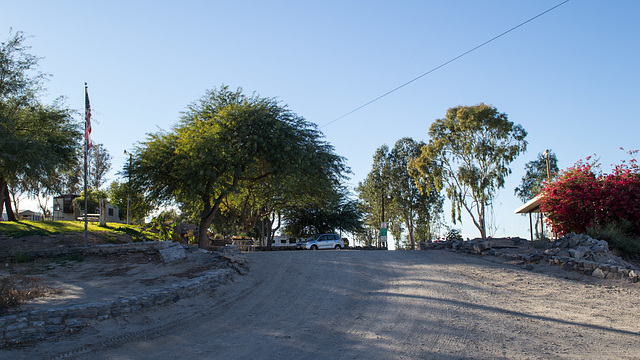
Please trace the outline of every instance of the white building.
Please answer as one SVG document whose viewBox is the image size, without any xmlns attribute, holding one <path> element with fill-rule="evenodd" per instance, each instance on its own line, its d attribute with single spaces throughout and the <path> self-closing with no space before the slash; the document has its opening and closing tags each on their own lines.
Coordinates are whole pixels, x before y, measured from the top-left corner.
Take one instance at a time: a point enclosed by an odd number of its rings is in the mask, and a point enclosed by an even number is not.
<svg viewBox="0 0 640 360">
<path fill-rule="evenodd" d="M 53 203 L 53 220 L 61 220 L 70 221 L 81 220 L 84 214 L 80 213 L 78 209 L 73 209 L 73 200 L 80 196 L 76 195 L 63 195 L 54 198 Z M 106 222 L 121 222 L 119 214 L 119 208 L 107 202 L 104 210 L 106 219 Z M 86 214 L 91 222 L 93 220 L 98 221 L 100 214 Z"/>
</svg>

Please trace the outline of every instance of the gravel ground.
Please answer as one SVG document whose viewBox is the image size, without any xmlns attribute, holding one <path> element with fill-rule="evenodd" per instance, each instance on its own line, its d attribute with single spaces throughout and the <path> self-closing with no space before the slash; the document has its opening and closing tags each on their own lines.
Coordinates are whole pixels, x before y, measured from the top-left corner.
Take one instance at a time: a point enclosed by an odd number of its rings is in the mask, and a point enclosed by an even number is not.
<svg viewBox="0 0 640 360">
<path fill-rule="evenodd" d="M 0 358 L 25 359 L 41 358 L 122 359 L 468 359 L 640 359 L 640 285 L 620 281 L 598 280 L 548 266 L 537 266 L 531 271 L 506 263 L 498 258 L 467 255 L 444 251 L 297 251 L 254 253 L 248 254 L 252 272 L 220 288 L 213 297 L 201 296 L 141 314 L 95 323 L 76 334 L 26 347 L 0 351 Z"/>
</svg>

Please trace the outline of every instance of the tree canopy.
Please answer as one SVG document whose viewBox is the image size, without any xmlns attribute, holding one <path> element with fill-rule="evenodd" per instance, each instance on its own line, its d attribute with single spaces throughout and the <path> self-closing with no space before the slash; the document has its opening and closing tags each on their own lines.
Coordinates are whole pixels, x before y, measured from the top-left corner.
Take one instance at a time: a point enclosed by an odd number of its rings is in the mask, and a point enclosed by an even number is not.
<svg viewBox="0 0 640 360">
<path fill-rule="evenodd" d="M 520 186 L 514 188 L 514 193 L 521 201 L 526 202 L 532 199 L 541 193 L 545 183 L 555 177 L 559 171 L 556 154 L 548 150 L 546 153 L 539 153 L 537 158 L 529 162 L 525 165 L 525 174 L 522 178 Z M 535 230 L 535 238 L 540 239 L 544 236 L 539 229 L 539 225 L 542 220 L 542 213 L 538 212 L 535 217 L 536 221 L 533 227 Z M 549 167 L 547 169 L 547 155 L 548 157 L 548 163 Z"/>
<path fill-rule="evenodd" d="M 504 187 L 505 179 L 512 171 L 508 166 L 520 153 L 526 150 L 526 132 L 522 126 L 509 121 L 507 115 L 499 112 L 495 107 L 480 103 L 474 106 L 459 106 L 448 109 L 445 118 L 436 120 L 429 128 L 430 141 L 423 149 L 421 156 L 411 164 L 418 176 L 432 179 L 425 184 L 432 184 L 438 189 L 444 188 L 448 197 L 452 203 L 452 222 L 461 221 L 462 207 L 468 213 L 482 238 L 486 238 L 486 207 L 491 204 L 499 189 Z"/>
<path fill-rule="evenodd" d="M 21 31 L 9 36 L 7 41 L 0 43 L 0 140 L 0 204 L 0 215 L 4 204 L 10 220 L 15 220 L 9 200 L 8 183 L 19 184 L 28 192 L 36 194 L 44 187 L 54 186 L 52 181 L 59 170 L 71 164 L 75 155 L 75 149 L 82 136 L 78 124 L 73 121 L 71 111 L 67 109 L 58 101 L 51 105 L 41 104 L 37 96 L 42 90 L 42 82 L 47 76 L 36 71 L 39 58 L 28 53 L 29 47 L 24 45 L 25 37 Z"/>
<path fill-rule="evenodd" d="M 348 192 L 344 187 L 324 198 L 318 198 L 316 203 L 301 204 L 287 207 L 283 210 L 283 217 L 285 221 L 285 227 L 284 232 L 293 237 L 302 237 L 310 234 L 321 233 L 344 232 L 355 233 L 362 230 L 363 226 L 362 219 L 363 215 L 357 202 L 349 197 Z"/>
<path fill-rule="evenodd" d="M 287 201 L 294 201 L 295 194 L 284 189 L 296 189 L 302 194 L 329 189 L 337 185 L 347 170 L 344 159 L 333 152 L 333 147 L 321 140 L 321 134 L 314 125 L 279 104 L 275 99 L 261 98 L 256 95 L 247 96 L 239 89 L 232 91 L 226 85 L 208 92 L 199 100 L 188 106 L 177 125 L 171 131 L 150 134 L 147 140 L 139 144 L 134 152 L 131 174 L 132 182 L 150 202 L 188 204 L 191 209 L 197 209 L 200 221 L 199 246 L 206 247 L 208 243 L 207 231 L 225 199 L 254 184 L 268 181 L 271 194 L 282 192 L 291 197 Z"/>
<path fill-rule="evenodd" d="M 416 141 L 410 138 L 402 138 L 396 142 L 389 155 L 391 192 L 390 193 L 391 199 L 397 209 L 409 235 L 409 246 L 410 250 L 415 250 L 416 235 L 420 235 L 422 241 L 428 241 L 433 239 L 433 227 L 442 212 L 443 198 L 434 186 L 427 186 L 426 181 L 432 181 L 428 178 L 414 178 L 409 171 L 409 163 L 419 157 L 424 143 Z"/>
<path fill-rule="evenodd" d="M 153 209 L 150 203 L 146 202 L 141 194 L 135 191 L 130 191 L 128 182 L 113 181 L 107 188 L 106 192 L 108 196 L 109 202 L 113 205 L 118 207 L 121 220 L 126 220 L 127 213 L 126 212 L 129 205 L 129 196 L 131 200 L 129 210 L 131 222 L 140 224 L 144 223 L 146 217 Z"/>
<path fill-rule="evenodd" d="M 545 181 L 552 179 L 559 171 L 556 154 L 549 150 L 548 156 L 549 168 L 547 173 L 547 157 L 544 153 L 539 153 L 536 159 L 529 162 L 525 165 L 525 174 L 522 178 L 520 186 L 515 187 L 514 194 L 525 203 L 541 193 Z"/>
<path fill-rule="evenodd" d="M 409 167 L 410 162 L 420 156 L 422 147 L 426 144 L 408 138 L 402 138 L 396 142 L 392 150 L 385 145 L 381 146 L 374 155 L 372 169 L 365 180 L 358 185 L 359 196 L 368 212 L 369 225 L 375 228 L 382 221 L 389 222 L 389 229 L 396 240 L 396 245 L 401 246 L 399 241 L 404 228 L 408 232 L 409 248 L 415 250 L 415 239 L 418 232 L 426 242 L 432 238 L 432 226 L 436 221 L 442 211 L 443 199 L 434 186 L 428 187 L 422 182 L 430 180 L 422 177 L 415 178 L 410 174 Z M 383 200 L 384 198 L 385 218 L 381 219 Z"/>
</svg>

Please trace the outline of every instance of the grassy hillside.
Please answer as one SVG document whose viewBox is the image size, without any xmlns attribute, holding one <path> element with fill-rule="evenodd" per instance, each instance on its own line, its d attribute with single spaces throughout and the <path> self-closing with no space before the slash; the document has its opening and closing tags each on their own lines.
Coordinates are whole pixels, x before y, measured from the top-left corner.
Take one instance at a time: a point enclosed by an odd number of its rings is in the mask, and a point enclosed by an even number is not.
<svg viewBox="0 0 640 360">
<path fill-rule="evenodd" d="M 0 234 L 13 238 L 17 238 L 32 235 L 50 235 L 80 232 L 84 232 L 84 222 L 74 221 L 32 221 L 22 220 L 15 222 L 4 221 L 0 223 Z M 104 227 L 98 226 L 97 223 L 88 223 L 88 231 L 95 232 L 121 232 L 128 233 L 132 235 L 137 235 L 142 233 L 140 227 L 133 225 L 128 225 L 117 223 L 109 223 Z"/>
</svg>

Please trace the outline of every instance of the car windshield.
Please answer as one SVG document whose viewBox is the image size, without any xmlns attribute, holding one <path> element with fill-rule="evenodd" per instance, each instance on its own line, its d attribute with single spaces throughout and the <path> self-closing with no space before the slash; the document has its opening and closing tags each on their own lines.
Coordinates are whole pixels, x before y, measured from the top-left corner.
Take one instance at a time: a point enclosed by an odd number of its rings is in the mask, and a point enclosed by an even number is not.
<svg viewBox="0 0 640 360">
<path fill-rule="evenodd" d="M 315 240 L 318 238 L 318 235 L 314 235 L 310 236 L 303 241 L 306 242 L 307 242 Z"/>
</svg>

